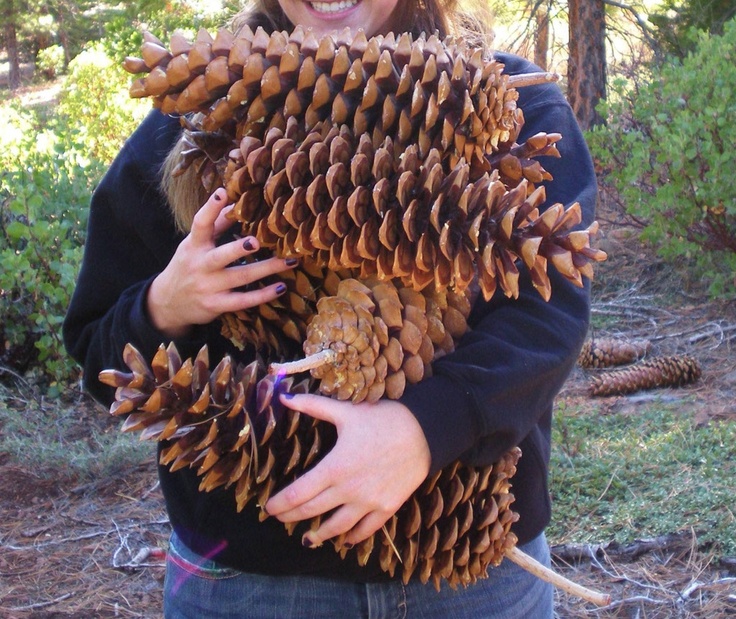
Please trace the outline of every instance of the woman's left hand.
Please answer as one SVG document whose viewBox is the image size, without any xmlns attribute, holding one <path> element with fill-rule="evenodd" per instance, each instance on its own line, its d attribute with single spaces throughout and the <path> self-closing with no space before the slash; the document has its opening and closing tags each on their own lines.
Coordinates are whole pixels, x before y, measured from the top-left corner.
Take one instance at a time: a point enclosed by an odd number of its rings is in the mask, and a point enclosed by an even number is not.
<svg viewBox="0 0 736 619">
<path fill-rule="evenodd" d="M 316 466 L 271 498 L 265 506 L 268 513 L 283 522 L 301 521 L 335 510 L 316 530 L 305 534 L 301 543 L 309 547 L 317 546 L 326 540 L 346 533 L 345 545 L 353 545 L 365 539 L 379 529 L 399 508 L 425 479 L 429 471 L 431 458 L 427 442 L 419 424 L 408 408 L 394 400 L 382 400 L 374 404 L 355 404 L 313 394 L 300 394 L 290 397 L 282 395 L 281 400 L 285 406 L 336 425 L 338 437 L 335 446 Z"/>
</svg>

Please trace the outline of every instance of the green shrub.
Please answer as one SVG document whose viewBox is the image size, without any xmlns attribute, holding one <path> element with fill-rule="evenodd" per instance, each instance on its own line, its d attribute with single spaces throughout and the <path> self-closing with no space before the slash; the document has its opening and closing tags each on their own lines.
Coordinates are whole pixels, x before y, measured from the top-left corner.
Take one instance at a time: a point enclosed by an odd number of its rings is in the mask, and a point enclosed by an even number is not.
<svg viewBox="0 0 736 619">
<path fill-rule="evenodd" d="M 1 113 L 10 120 L 9 130 L 0 133 L 0 196 L 3 206 L 0 222 L 0 258 L 3 268 L 0 274 L 0 329 L 7 363 L 20 373 L 37 366 L 39 376 L 49 383 L 71 378 L 75 373 L 66 357 L 61 340 L 61 325 L 80 261 L 86 223 L 86 205 L 93 185 L 100 176 L 101 167 L 81 156 L 78 150 L 65 143 L 53 130 L 40 128 L 34 113 L 7 106 Z"/>
<path fill-rule="evenodd" d="M 62 45 L 52 45 L 39 51 L 36 58 L 36 66 L 48 79 L 52 79 L 64 72 L 65 68 L 65 53 Z"/>
<path fill-rule="evenodd" d="M 659 48 L 668 53 L 683 57 L 698 45 L 698 32 L 708 32 L 712 34 L 722 34 L 725 23 L 736 15 L 736 6 L 732 0 L 663 0 L 648 16 L 648 20 L 655 26 L 653 35 Z"/>
<path fill-rule="evenodd" d="M 730 297 L 736 293 L 736 178 L 733 172 L 733 149 L 736 142 L 736 35 L 736 19 L 725 26 L 723 37 L 700 34 L 698 49 L 681 61 L 671 60 L 653 72 L 652 81 L 635 92 L 627 91 L 621 82 L 614 85 L 614 95 L 607 111 L 609 126 L 595 129 L 588 134 L 591 150 L 601 170 L 603 182 L 612 184 L 622 198 L 628 213 L 646 224 L 642 238 L 657 247 L 661 256 L 685 266 L 693 276 L 705 282 L 713 296 Z"/>
<path fill-rule="evenodd" d="M 76 378 L 78 370 L 66 354 L 61 337 L 61 326 L 75 283 L 83 252 L 89 199 L 105 168 L 151 105 L 130 100 L 127 95 L 127 78 L 97 49 L 83 54 L 71 63 L 56 116 L 41 119 L 35 111 L 21 108 L 18 103 L 5 104 L 0 111 L 6 123 L 0 135 L 0 262 L 0 362 L 20 374 L 31 370 L 38 379 L 54 390 L 62 383 Z"/>
<path fill-rule="evenodd" d="M 142 40 L 142 31 L 146 29 L 165 41 L 176 30 L 183 30 L 193 38 L 199 28 L 205 28 L 212 32 L 227 22 L 228 18 L 238 9 L 237 4 L 232 2 L 213 3 L 204 1 L 194 2 L 190 0 L 136 0 L 120 6 L 115 14 L 108 19 L 105 25 L 105 35 L 102 40 L 106 53 L 119 64 L 128 55 L 138 56 Z"/>
<path fill-rule="evenodd" d="M 62 90 L 58 111 L 59 116 L 68 119 L 68 125 L 75 134 L 72 139 L 86 152 L 88 157 L 106 163 L 113 159 L 125 139 L 151 108 L 151 101 L 131 100 L 128 93 L 131 76 L 126 72 L 104 52 L 102 44 L 97 44 L 74 58 L 69 66 L 69 73 Z"/>
</svg>

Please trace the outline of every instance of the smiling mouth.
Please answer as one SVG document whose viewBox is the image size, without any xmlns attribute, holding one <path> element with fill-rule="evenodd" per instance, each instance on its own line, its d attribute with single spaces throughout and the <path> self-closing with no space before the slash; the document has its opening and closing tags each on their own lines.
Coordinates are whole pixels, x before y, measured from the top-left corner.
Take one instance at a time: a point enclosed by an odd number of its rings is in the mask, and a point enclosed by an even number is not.
<svg viewBox="0 0 736 619">
<path fill-rule="evenodd" d="M 350 9 L 358 4 L 359 0 L 341 0 L 337 2 L 309 2 L 310 6 L 317 12 L 324 14 L 335 14 Z"/>
</svg>

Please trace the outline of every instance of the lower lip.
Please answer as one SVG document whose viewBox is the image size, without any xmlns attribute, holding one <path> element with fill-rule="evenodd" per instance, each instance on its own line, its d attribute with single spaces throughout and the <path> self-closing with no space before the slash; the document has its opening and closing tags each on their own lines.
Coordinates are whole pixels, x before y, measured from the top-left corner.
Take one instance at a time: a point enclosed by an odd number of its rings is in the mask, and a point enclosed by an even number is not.
<svg viewBox="0 0 736 619">
<path fill-rule="evenodd" d="M 311 2 L 305 2 L 309 10 L 312 14 L 324 19 L 330 19 L 341 18 L 355 9 L 360 5 L 360 0 L 352 5 L 342 10 L 331 12 L 325 12 L 315 9 Z"/>
</svg>

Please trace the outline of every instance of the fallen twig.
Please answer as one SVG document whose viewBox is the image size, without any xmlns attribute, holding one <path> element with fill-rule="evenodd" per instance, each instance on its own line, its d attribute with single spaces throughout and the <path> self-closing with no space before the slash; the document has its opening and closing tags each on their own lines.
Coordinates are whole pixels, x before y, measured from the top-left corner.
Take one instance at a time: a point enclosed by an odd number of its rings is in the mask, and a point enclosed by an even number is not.
<svg viewBox="0 0 736 619">
<path fill-rule="evenodd" d="M 5 610 L 14 612 L 23 611 L 46 607 L 57 603 L 65 600 L 73 596 L 76 593 L 72 591 L 51 600 L 46 601 L 42 602 L 38 602 L 27 605 L 20 606 L 7 608 L 0 607 L 0 610 Z"/>
<path fill-rule="evenodd" d="M 24 545 L 2 544 L 0 548 L 17 551 L 35 550 L 46 547 L 59 545 L 71 542 L 79 541 L 96 537 L 109 535 L 121 529 L 116 526 L 116 528 L 82 534 L 77 536 Z M 123 530 L 133 529 L 141 526 L 162 525 L 166 525 L 170 524 L 169 518 L 165 519 L 143 523 L 139 522 L 133 523 L 124 527 Z"/>
<path fill-rule="evenodd" d="M 690 534 L 686 532 L 662 535 L 657 537 L 640 539 L 628 544 L 623 545 L 614 541 L 601 544 L 563 544 L 551 546 L 552 559 L 574 565 L 584 559 L 590 560 L 608 555 L 610 557 L 622 558 L 633 562 L 642 555 L 654 551 L 668 551 L 678 548 L 682 548 L 685 544 L 689 544 Z"/>
<path fill-rule="evenodd" d="M 698 580 L 695 580 L 679 593 L 680 598 L 687 600 L 691 598 L 693 594 L 702 589 L 708 589 L 714 587 L 732 585 L 736 582 L 736 577 L 726 577 L 710 582 L 702 582 Z"/>
<path fill-rule="evenodd" d="M 591 609 L 590 612 L 598 613 L 615 609 L 627 605 L 642 603 L 654 605 L 668 605 L 673 606 L 672 602 L 668 600 L 659 600 L 644 596 L 632 596 L 632 597 L 621 599 L 613 602 L 605 606 Z"/>
</svg>

